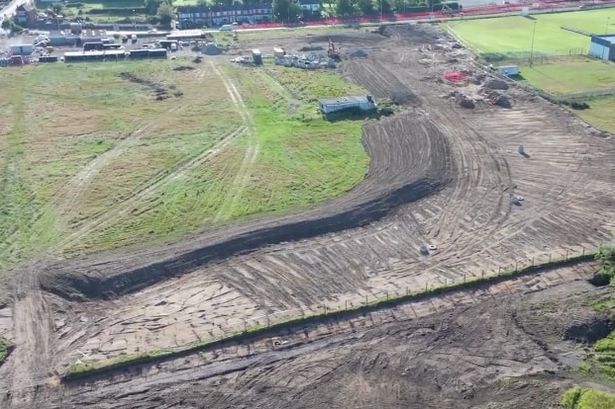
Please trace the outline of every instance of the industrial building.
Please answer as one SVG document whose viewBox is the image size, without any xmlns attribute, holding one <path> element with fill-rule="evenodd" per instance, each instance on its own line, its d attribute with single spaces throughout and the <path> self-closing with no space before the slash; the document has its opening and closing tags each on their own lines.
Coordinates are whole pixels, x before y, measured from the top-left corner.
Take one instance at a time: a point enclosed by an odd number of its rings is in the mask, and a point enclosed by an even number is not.
<svg viewBox="0 0 615 409">
<path fill-rule="evenodd" d="M 74 52 L 68 52 L 64 53 L 64 58 L 65 62 L 74 62 L 97 61 L 115 61 L 126 58 L 126 52 L 122 50 L 104 50 L 106 51 Z"/>
<path fill-rule="evenodd" d="M 374 110 L 377 106 L 372 96 L 369 95 L 365 96 L 357 96 L 341 97 L 333 99 L 322 99 L 318 101 L 321 112 L 325 114 L 329 114 L 331 113 L 349 109 L 358 109 L 364 111 Z"/>
<path fill-rule="evenodd" d="M 11 45 L 9 49 L 11 55 L 13 55 L 28 56 L 32 54 L 34 50 L 34 45 L 32 44 L 18 44 L 14 45 Z"/>
<path fill-rule="evenodd" d="M 593 35 L 591 39 L 589 55 L 594 57 L 609 61 L 615 61 L 615 34 L 609 34 L 607 35 Z"/>
</svg>

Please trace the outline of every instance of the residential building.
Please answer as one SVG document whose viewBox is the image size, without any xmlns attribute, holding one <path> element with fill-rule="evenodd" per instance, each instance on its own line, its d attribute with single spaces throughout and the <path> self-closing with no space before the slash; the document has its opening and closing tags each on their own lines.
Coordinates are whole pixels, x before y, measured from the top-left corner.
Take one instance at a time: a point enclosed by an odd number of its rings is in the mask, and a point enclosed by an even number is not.
<svg viewBox="0 0 615 409">
<path fill-rule="evenodd" d="M 15 9 L 15 22 L 21 26 L 26 27 L 31 24 L 37 21 L 38 17 L 37 10 L 29 4 L 22 4 Z"/>
<path fill-rule="evenodd" d="M 302 11 L 303 17 L 305 19 L 316 19 L 321 17 L 321 2 L 318 0 L 299 0 L 299 5 Z"/>
<path fill-rule="evenodd" d="M 271 21 L 273 12 L 272 8 L 272 4 L 262 3 L 264 4 L 242 4 L 207 6 L 198 6 L 180 7 L 176 8 L 181 29 L 205 26 L 220 26 L 233 23 L 248 23 L 252 24 Z"/>
</svg>

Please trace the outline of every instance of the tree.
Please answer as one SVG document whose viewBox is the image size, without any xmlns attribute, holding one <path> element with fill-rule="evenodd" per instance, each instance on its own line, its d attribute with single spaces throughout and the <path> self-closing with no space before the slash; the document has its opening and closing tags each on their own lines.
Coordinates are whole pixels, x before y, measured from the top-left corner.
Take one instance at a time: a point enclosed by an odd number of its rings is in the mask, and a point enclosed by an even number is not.
<svg viewBox="0 0 615 409">
<path fill-rule="evenodd" d="M 171 23 L 174 17 L 174 11 L 171 5 L 165 2 L 164 1 L 158 8 L 157 15 L 160 19 L 160 24 L 167 28 L 171 28 Z"/>
<path fill-rule="evenodd" d="M 387 0 L 377 0 L 378 10 L 378 12 L 380 12 L 384 14 L 388 14 L 392 12 L 392 10 L 390 2 Z"/>
<path fill-rule="evenodd" d="M 299 5 L 297 0 L 273 0 L 272 9 L 273 7 L 273 13 L 275 18 L 280 21 L 296 21 L 301 13 L 301 9 Z"/>
<path fill-rule="evenodd" d="M 350 16 L 354 13 L 354 8 L 351 0 L 336 0 L 336 15 L 339 17 L 345 17 Z"/>
<path fill-rule="evenodd" d="M 402 13 L 405 12 L 408 6 L 408 1 L 406 0 L 393 0 L 393 5 L 395 9 L 398 13 Z"/>
<path fill-rule="evenodd" d="M 59 15 L 63 14 L 64 8 L 63 4 L 59 3 L 57 3 L 52 6 L 52 12 L 53 10 L 54 14 Z"/>
<path fill-rule="evenodd" d="M 145 0 L 144 5 L 146 9 L 148 14 L 153 15 L 157 13 L 159 8 L 162 3 L 162 0 Z"/>
<path fill-rule="evenodd" d="M 374 4 L 373 4 L 372 0 L 357 0 L 357 5 L 359 9 L 363 15 L 371 15 L 375 14 Z"/>
</svg>

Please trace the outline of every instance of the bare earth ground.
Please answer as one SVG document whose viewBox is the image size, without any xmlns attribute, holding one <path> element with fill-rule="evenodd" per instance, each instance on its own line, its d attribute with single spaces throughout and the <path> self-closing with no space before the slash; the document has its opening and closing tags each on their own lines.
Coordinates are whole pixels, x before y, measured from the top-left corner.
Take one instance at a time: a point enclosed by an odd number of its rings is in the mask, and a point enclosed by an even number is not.
<svg viewBox="0 0 615 409">
<path fill-rule="evenodd" d="M 83 381 L 70 382 L 60 387 L 47 386 L 36 389 L 37 397 L 44 397 L 47 408 L 317 408 L 326 407 L 335 408 L 555 408 L 559 395 L 572 383 L 588 384 L 569 368 L 579 363 L 584 354 L 583 346 L 567 339 L 574 325 L 596 322 L 600 317 L 587 307 L 588 299 L 606 292 L 586 283 L 595 266 L 584 263 L 481 288 L 415 302 L 339 321 L 333 320 L 239 345 L 233 344 L 214 350 L 152 365 L 135 366 L 129 371 Z M 37 404 L 25 403 L 11 406 L 17 408 L 35 408 Z"/>
<path fill-rule="evenodd" d="M 330 407 L 467 407 L 475 407 L 488 401 L 463 400 L 461 380 L 483 385 L 504 379 L 490 372 L 502 368 L 507 376 L 533 375 L 518 386 L 529 392 L 551 385 L 557 391 L 559 381 L 543 372 L 558 369 L 530 337 L 516 326 L 507 300 L 492 301 L 425 318 L 424 330 L 396 322 L 376 327 L 360 337 L 325 338 L 313 347 L 303 346 L 293 352 L 258 355 L 255 362 L 231 359 L 201 370 L 214 374 L 233 369 L 230 376 L 210 378 L 200 372 L 185 372 L 188 379 L 162 393 L 140 376 L 127 385 L 111 378 L 100 385 L 71 387 L 56 398 L 51 386 L 42 387 L 39 395 L 31 396 L 31 385 L 55 383 L 53 373 L 78 359 L 98 359 L 153 349 L 180 347 L 242 327 L 244 321 L 267 315 L 295 317 L 302 311 L 360 303 L 368 296 L 416 291 L 429 285 L 497 272 L 499 266 L 544 261 L 544 254 L 593 248 L 611 238 L 615 227 L 615 144 L 612 137 L 591 129 L 565 111 L 515 88 L 508 92 L 514 107 L 508 110 L 482 103 L 473 110 L 463 110 L 446 96 L 457 88 L 437 80 L 444 69 L 458 68 L 478 69 L 464 51 L 453 50 L 434 28 L 391 28 L 390 37 L 358 31 L 334 39 L 346 53 L 359 46 L 368 52 L 368 58 L 344 60 L 340 70 L 379 98 L 402 98 L 406 105 L 394 117 L 369 121 L 364 128 L 364 142 L 372 160 L 366 180 L 347 195 L 308 212 L 208 232 L 188 241 L 138 254 L 120 252 L 53 264 L 33 265 L 21 272 L 11 313 L 14 323 L 1 321 L 18 346 L 0 372 L 6 388 L 15 391 L 4 401 L 18 407 L 40 399 L 65 399 L 63 407 L 83 407 L 85 402 L 100 402 L 98 407 L 120 407 L 115 399 L 126 391 L 150 388 L 144 393 L 118 398 L 123 407 L 165 407 L 146 399 L 163 399 L 168 407 L 201 407 L 198 402 L 208 402 L 207 407 L 238 407 L 237 398 L 247 407 L 284 407 L 291 399 L 294 407 L 318 407 L 318 402 L 337 402 Z M 425 258 L 417 250 L 423 243 L 436 245 L 438 250 Z M 512 193 L 524 195 L 522 207 L 510 204 Z M 530 157 L 518 155 L 517 144 L 523 144 Z M 326 45 L 328 38 L 309 38 L 311 42 Z M 506 342 L 511 348 L 503 355 L 497 347 Z M 440 392 L 442 400 L 432 404 L 427 400 Z M 469 84 L 463 91 L 473 93 L 477 87 Z M 298 38 L 296 49 L 308 42 Z M 188 382 L 204 377 L 201 385 Z M 160 377 L 169 377 L 162 367 Z"/>
</svg>

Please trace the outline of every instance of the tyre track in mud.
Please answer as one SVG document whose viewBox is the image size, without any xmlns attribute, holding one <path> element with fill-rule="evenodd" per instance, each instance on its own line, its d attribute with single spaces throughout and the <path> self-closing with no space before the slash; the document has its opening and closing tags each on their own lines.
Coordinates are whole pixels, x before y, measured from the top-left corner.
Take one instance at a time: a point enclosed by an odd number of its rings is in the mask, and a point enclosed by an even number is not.
<svg viewBox="0 0 615 409">
<path fill-rule="evenodd" d="M 238 199 L 242 191 L 248 183 L 251 171 L 256 161 L 260 149 L 252 117 L 244 102 L 242 97 L 234 83 L 217 67 L 213 61 L 210 61 L 211 68 L 219 78 L 224 85 L 244 124 L 247 133 L 248 147 L 247 147 L 239 169 L 230 187 L 227 195 L 214 218 L 214 223 L 227 219 L 231 216 Z"/>
<path fill-rule="evenodd" d="M 383 129 L 399 127 L 403 120 L 399 117 L 380 121 L 385 127 L 372 123 L 366 125 L 364 142 L 371 158 L 370 168 L 366 179 L 344 197 L 330 202 L 319 208 L 297 216 L 287 216 L 275 221 L 258 221 L 254 230 L 250 225 L 237 227 L 212 235 L 213 244 L 200 246 L 196 249 L 164 261 L 134 269 L 123 268 L 115 274 L 100 276 L 90 270 L 93 276 L 62 274 L 63 268 L 50 267 L 43 284 L 45 289 L 69 297 L 60 288 L 69 288 L 81 290 L 85 296 L 94 298 L 115 296 L 142 288 L 167 277 L 187 272 L 207 262 L 223 259 L 235 254 L 251 250 L 266 245 L 295 240 L 366 225 L 383 217 L 396 207 L 436 192 L 446 184 L 449 172 L 448 145 L 436 126 L 427 117 L 418 121 L 414 130 L 421 144 L 432 147 L 427 149 L 430 155 L 412 155 L 419 151 L 411 138 L 405 135 L 398 137 L 393 129 L 383 132 Z M 103 263 L 94 268 L 123 267 L 120 265 Z M 69 262 L 71 271 L 79 267 Z M 122 265 L 130 265 L 130 261 L 123 259 Z M 409 157 L 417 159 L 416 163 L 408 162 Z M 233 237 L 222 241 L 219 236 Z M 273 223 L 272 227 L 262 227 Z"/>
<path fill-rule="evenodd" d="M 221 136 L 217 142 L 211 147 L 204 150 L 195 157 L 188 158 L 179 162 L 172 168 L 165 172 L 161 172 L 156 176 L 148 181 L 143 187 L 136 191 L 132 195 L 116 204 L 110 209 L 79 227 L 79 229 L 70 234 L 59 244 L 58 248 L 65 248 L 69 246 L 73 243 L 86 236 L 96 229 L 103 227 L 120 217 L 129 213 L 139 201 L 143 199 L 165 185 L 187 172 L 204 164 L 228 146 L 246 131 L 246 127 L 240 127 Z"/>
<path fill-rule="evenodd" d="M 295 307 L 313 311 L 330 302 L 347 299 L 354 303 L 378 292 L 423 288 L 428 283 L 497 271 L 498 265 L 530 256 L 548 244 L 560 249 L 573 244 L 592 245 L 607 237 L 613 229 L 612 207 L 615 182 L 614 147 L 610 140 L 599 139 L 577 124 L 569 124 L 571 115 L 544 103 L 518 102 L 512 112 L 491 108 L 472 112 L 458 110 L 453 103 L 439 97 L 447 89 L 421 79 L 420 66 L 401 67 L 395 64 L 382 66 L 377 75 L 406 79 L 422 102 L 421 109 L 407 109 L 393 117 L 365 124 L 363 141 L 372 160 L 366 180 L 345 197 L 326 203 L 320 208 L 301 214 L 263 220 L 208 233 L 194 240 L 137 255 L 103 255 L 50 267 L 44 287 L 83 291 L 87 294 L 115 299 L 108 307 L 101 302 L 100 325 L 87 328 L 88 334 L 70 345 L 79 346 L 109 324 L 114 339 L 129 345 L 142 345 L 132 334 L 148 326 L 148 348 L 168 346 L 148 324 L 167 325 L 172 334 L 182 333 L 174 313 L 163 319 L 143 310 L 143 306 L 155 302 L 166 303 L 159 309 L 182 309 L 190 317 L 185 323 L 195 340 L 208 337 L 207 331 L 233 319 L 241 325 L 241 317 L 250 317 L 253 312 L 283 312 Z M 196 307 L 176 300 L 189 289 L 197 287 L 202 277 L 231 290 L 228 303 L 218 299 L 204 304 L 205 312 L 189 312 Z M 417 246 L 433 240 L 440 249 L 428 258 L 418 257 Z M 510 206 L 511 189 L 527 197 L 522 208 Z M 188 272 L 179 279 L 151 286 L 142 293 L 133 291 L 168 277 Z M 529 161 L 516 154 L 516 143 L 523 143 L 533 155 Z M 370 70 L 370 59 L 350 65 L 353 70 Z M 74 303 L 76 316 L 88 313 Z M 352 71 L 346 74 L 352 78 L 368 75 Z M 382 95 L 391 94 L 397 89 L 381 89 Z M 90 345 L 109 342 L 103 336 Z M 536 137 L 535 129 L 541 129 L 540 138 Z M 126 292 L 132 293 L 126 297 L 115 297 Z M 163 262 L 147 265 L 152 259 Z M 126 309 L 121 313 L 114 303 Z M 335 219 L 336 213 L 347 220 Z M 223 238 L 235 235 L 226 243 Z"/>
</svg>

